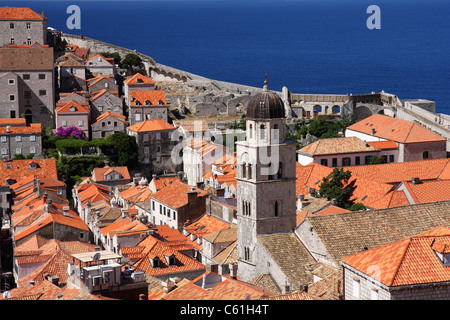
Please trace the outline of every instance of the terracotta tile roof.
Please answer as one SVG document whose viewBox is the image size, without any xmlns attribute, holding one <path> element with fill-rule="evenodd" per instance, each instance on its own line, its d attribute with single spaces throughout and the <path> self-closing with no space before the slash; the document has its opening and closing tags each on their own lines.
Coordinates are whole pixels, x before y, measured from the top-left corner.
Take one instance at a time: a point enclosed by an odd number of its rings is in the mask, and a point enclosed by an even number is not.
<svg viewBox="0 0 450 320">
<path fill-rule="evenodd" d="M 382 164 L 344 167 L 344 169 L 352 172 L 352 174 L 365 178 L 372 181 L 384 183 L 394 183 L 411 180 L 412 177 L 417 177 L 423 180 L 447 179 L 444 175 L 450 174 L 450 159 L 435 159 L 431 160 L 427 160 L 393 163 L 388 163 Z"/>
<path fill-rule="evenodd" d="M 10 126 L 8 131 L 11 134 L 41 134 L 42 130 L 41 125 L 40 123 L 31 123 L 31 124 L 24 126 Z M 0 134 L 4 134 L 7 133 L 7 128 L 5 127 L 0 127 Z"/>
<path fill-rule="evenodd" d="M 101 80 L 105 80 L 109 82 L 115 83 L 116 80 L 110 77 L 108 77 L 103 75 L 99 75 L 95 77 L 87 80 L 86 81 L 88 85 L 88 87 L 90 87 L 95 84 L 101 81 Z"/>
<path fill-rule="evenodd" d="M 23 118 L 0 118 L 0 124 L 1 126 L 12 125 L 19 125 L 21 124 L 26 125 L 26 120 Z"/>
<path fill-rule="evenodd" d="M 205 274 L 198 277 L 186 284 L 173 290 L 164 296 L 161 300 L 232 300 L 257 299 L 266 296 L 270 296 L 275 295 L 271 292 L 269 292 L 255 285 L 238 280 L 223 276 L 210 272 L 206 272 Z M 207 289 L 202 288 L 203 276 L 205 278 Z"/>
<path fill-rule="evenodd" d="M 151 195 L 151 198 L 159 201 L 171 207 L 176 209 L 181 207 L 187 204 L 188 198 L 188 193 L 191 192 L 191 186 L 181 182 L 175 181 L 164 188 Z M 197 188 L 194 188 L 197 193 L 197 197 L 203 197 L 207 195 L 207 192 Z"/>
<path fill-rule="evenodd" d="M 141 186 L 142 185 L 138 185 L 129 188 L 121 192 L 120 193 L 120 197 L 127 201 L 130 200 L 131 202 L 144 201 L 149 200 L 152 193 L 148 187 L 147 185 Z"/>
<path fill-rule="evenodd" d="M 30 286 L 26 285 L 9 290 L 11 296 L 8 300 L 101 300 L 97 296 L 85 293 L 81 290 L 69 284 L 63 287 L 62 288 L 53 284 L 49 281 L 45 280 Z M 1 295 L 0 300 L 5 300 Z"/>
<path fill-rule="evenodd" d="M 78 193 L 77 195 L 82 204 L 83 209 L 89 201 L 92 203 L 98 201 L 103 200 L 109 203 L 113 197 L 110 191 L 107 187 L 98 184 L 92 183 L 87 183 L 76 187 Z"/>
<path fill-rule="evenodd" d="M 3 7 L 1 8 L 0 9 L 0 20 L 42 20 L 46 19 L 41 15 L 34 11 L 29 8 L 13 7 Z"/>
<path fill-rule="evenodd" d="M 173 122 L 176 127 L 181 127 L 185 130 L 189 132 L 202 131 L 202 132 L 207 131 L 209 130 L 209 126 L 207 120 L 203 119 L 185 119 L 181 120 L 174 120 Z"/>
<path fill-rule="evenodd" d="M 14 160 L 6 162 L 0 162 L 0 178 L 1 184 L 4 184 L 6 179 L 11 179 L 19 182 L 21 178 L 33 174 L 40 178 L 52 178 L 57 179 L 58 177 L 56 165 L 56 160 L 53 158 L 49 158 L 47 159 L 36 159 Z"/>
<path fill-rule="evenodd" d="M 105 177 L 109 174 L 114 172 L 120 174 L 121 178 L 120 177 L 121 181 L 123 179 L 128 180 L 130 179 L 130 175 L 128 169 L 128 167 L 124 166 L 118 166 L 114 167 L 106 166 L 102 168 L 94 168 L 93 171 L 93 180 L 97 182 L 98 181 L 105 181 Z"/>
<path fill-rule="evenodd" d="M 153 185 L 156 191 L 160 190 L 163 188 L 176 181 L 180 182 L 180 178 L 178 177 L 158 177 L 155 179 L 151 179 L 153 180 L 149 183 Z"/>
<path fill-rule="evenodd" d="M 237 240 L 229 245 L 224 249 L 217 254 L 213 258 L 217 263 L 225 265 L 233 263 L 237 263 Z"/>
<path fill-rule="evenodd" d="M 106 61 L 113 66 L 113 62 L 112 64 L 111 59 L 106 58 L 101 55 L 102 54 L 98 54 L 96 55 L 91 58 L 87 60 L 86 59 L 86 63 L 99 57 L 100 57 L 105 61 Z"/>
<path fill-rule="evenodd" d="M 375 114 L 356 123 L 346 128 L 348 129 L 364 133 L 372 136 L 372 129 L 376 130 L 373 135 L 387 140 L 391 140 L 402 143 L 411 143 L 433 141 L 445 141 L 447 140 L 415 123 L 383 115 Z"/>
<path fill-rule="evenodd" d="M 74 100 L 68 101 L 65 105 L 60 107 L 55 110 L 55 113 L 59 113 L 57 114 L 64 113 L 85 113 L 90 114 L 90 109 L 86 107 L 85 107 L 80 103 L 79 103 Z"/>
<path fill-rule="evenodd" d="M 315 261 L 308 251 L 294 233 L 278 233 L 262 236 L 258 236 L 258 240 L 264 247 L 283 273 L 289 280 L 289 282 L 298 288 L 301 284 L 313 282 L 312 275 L 307 272 L 307 267 Z"/>
<path fill-rule="evenodd" d="M 334 215 L 307 217 L 303 223 L 310 225 L 333 259 L 337 267 L 339 260 L 349 255 L 369 249 L 385 245 L 426 231 L 441 225 L 449 225 L 450 221 L 450 217 L 448 213 L 450 209 L 450 201 L 427 203 L 404 206 L 378 210 L 359 211 Z"/>
<path fill-rule="evenodd" d="M 220 231 L 230 228 L 230 223 L 221 220 L 211 215 L 205 213 L 196 221 L 185 226 L 184 225 L 184 230 L 188 233 L 187 237 L 189 243 L 199 250 L 204 246 L 197 243 L 197 237 L 206 239 L 207 240 L 214 243 L 215 240 L 223 239 L 226 235 L 228 238 L 233 237 L 234 227 L 231 231 L 231 235 L 227 233 L 221 235 Z M 195 235 L 196 238 L 191 241 L 190 238 L 190 234 Z M 226 241 L 233 241 L 236 239 L 229 239 Z"/>
<path fill-rule="evenodd" d="M 388 140 L 386 141 L 372 141 L 366 142 L 370 145 L 376 148 L 381 150 L 388 149 L 398 149 L 398 146 L 396 142 L 392 140 Z"/>
<path fill-rule="evenodd" d="M 118 97 L 118 93 L 115 91 L 110 91 L 106 89 L 102 89 L 102 90 L 95 92 L 92 93 L 92 98 L 91 96 L 90 101 L 94 101 L 100 97 L 105 94 L 116 97 L 117 99 L 121 99 Z"/>
<path fill-rule="evenodd" d="M 435 253 L 432 246 L 435 241 L 442 242 L 446 244 L 450 244 L 450 229 L 441 226 L 437 228 L 439 235 L 435 235 L 428 233 L 410 237 L 379 247 L 343 258 L 342 262 L 351 266 L 362 272 L 367 274 L 370 266 L 377 265 L 380 271 L 377 275 L 382 283 L 390 287 L 445 282 L 450 281 L 450 269 L 442 263 L 440 259 Z M 447 230 L 443 235 L 442 230 Z"/>
<path fill-rule="evenodd" d="M 162 130 L 175 130 L 175 127 L 174 127 L 162 119 L 156 119 L 152 120 L 146 120 L 144 121 L 128 127 L 126 128 L 132 131 L 139 132 L 164 131 Z"/>
<path fill-rule="evenodd" d="M 128 125 L 128 123 L 125 116 L 117 114 L 110 112 L 106 112 L 97 117 L 95 121 L 91 124 L 93 125 L 109 117 L 111 117 L 125 124 L 126 125 Z"/>
<path fill-rule="evenodd" d="M 164 242 L 150 235 L 139 244 L 139 246 L 144 248 L 138 261 L 133 266 L 133 268 L 138 268 L 144 271 L 148 275 L 154 276 L 157 275 L 162 275 L 179 274 L 185 272 L 197 270 L 205 270 L 205 266 L 195 259 L 187 256 L 177 250 L 176 246 L 171 245 L 170 242 Z M 153 268 L 149 259 L 155 259 L 157 256 L 159 260 L 159 266 L 154 268 Z M 175 258 L 175 263 L 173 266 L 168 264 L 165 257 L 169 257 L 173 255 Z"/>
<path fill-rule="evenodd" d="M 342 137 L 340 138 L 336 138 L 320 139 L 303 148 L 298 151 L 302 153 L 313 155 L 342 154 L 341 153 L 348 154 L 346 153 L 367 152 L 372 152 L 380 150 L 375 147 L 368 144 L 362 140 L 358 138 L 354 137 Z"/>
<path fill-rule="evenodd" d="M 130 91 L 129 94 L 129 100 L 130 98 L 129 105 L 130 107 L 139 106 L 145 106 L 146 104 L 146 100 L 150 102 L 152 106 L 167 105 L 167 100 L 166 102 L 165 94 L 163 90 L 141 90 L 137 91 Z M 136 101 L 138 101 L 139 105 L 136 104 Z M 159 103 L 161 102 L 162 104 Z"/>
<path fill-rule="evenodd" d="M 404 187 L 405 185 L 407 191 L 412 198 L 415 203 L 422 203 L 439 201 L 450 200 L 450 180 L 435 180 L 431 181 L 425 181 L 415 184 L 411 181 L 404 182 Z"/>
<path fill-rule="evenodd" d="M 118 234 L 124 232 L 135 232 L 142 233 L 142 231 L 147 231 L 148 229 L 144 224 L 137 219 L 133 219 L 129 217 L 125 217 L 125 218 L 118 220 L 115 222 L 101 229 L 102 234 L 106 236 L 109 235 L 110 239 L 111 238 L 116 234 Z"/>
<path fill-rule="evenodd" d="M 124 81 L 124 83 L 129 84 L 154 84 L 155 82 L 149 77 L 143 75 L 139 73 L 134 74 L 136 75 L 126 77 L 126 78 Z M 142 82 L 138 82 L 138 78 L 140 81 Z"/>
<path fill-rule="evenodd" d="M 265 274 L 260 274 L 254 278 L 249 280 L 248 283 L 253 284 L 266 290 L 267 291 L 272 292 L 276 294 L 281 294 L 281 290 L 280 289 L 273 278 L 270 274 L 271 273 L 263 273 Z"/>
<path fill-rule="evenodd" d="M 266 297 L 258 299 L 259 300 L 317 300 L 317 298 L 313 298 L 311 295 L 306 292 L 302 291 L 296 291 L 296 292 L 284 294 L 276 295 L 277 296 Z"/>
</svg>

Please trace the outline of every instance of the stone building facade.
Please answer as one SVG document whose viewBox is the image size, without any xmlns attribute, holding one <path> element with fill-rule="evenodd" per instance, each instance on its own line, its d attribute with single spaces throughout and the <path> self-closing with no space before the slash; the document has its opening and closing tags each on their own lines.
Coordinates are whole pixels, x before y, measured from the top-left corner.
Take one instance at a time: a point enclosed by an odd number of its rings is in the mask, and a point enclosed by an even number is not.
<svg viewBox="0 0 450 320">
<path fill-rule="evenodd" d="M 28 123 L 41 123 L 47 126 L 54 126 L 54 108 L 55 104 L 53 54 L 53 48 L 36 46 L 28 48 L 0 48 L 0 80 L 3 84 L 0 89 L 0 118 L 25 118 Z"/>
<path fill-rule="evenodd" d="M 31 155 L 35 158 L 42 158 L 42 133 L 41 124 L 31 124 L 27 125 L 25 124 L 22 126 L 0 126 L 0 153 L 2 157 L 7 156 L 10 160 L 17 154 L 21 154 L 26 157 Z"/>
<path fill-rule="evenodd" d="M 28 8 L 3 7 L 5 8 L 0 8 L 0 45 L 10 44 L 21 45 L 30 45 L 34 43 L 47 44 L 47 19 L 44 13 L 39 14 Z"/>
</svg>

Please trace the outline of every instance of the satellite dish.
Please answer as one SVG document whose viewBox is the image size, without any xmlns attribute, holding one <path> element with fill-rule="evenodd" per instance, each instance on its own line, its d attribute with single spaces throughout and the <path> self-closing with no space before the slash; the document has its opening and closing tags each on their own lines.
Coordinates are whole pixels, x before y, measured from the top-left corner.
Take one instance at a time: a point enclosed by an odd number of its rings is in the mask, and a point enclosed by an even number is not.
<svg viewBox="0 0 450 320">
<path fill-rule="evenodd" d="M 93 259 L 93 262 L 98 262 L 100 259 L 101 255 L 98 251 L 97 253 L 95 253 L 92 259 Z"/>
<path fill-rule="evenodd" d="M 9 291 L 5 291 L 4 293 L 3 291 L 3 298 L 6 299 L 10 298 L 11 296 L 11 295 Z"/>
</svg>

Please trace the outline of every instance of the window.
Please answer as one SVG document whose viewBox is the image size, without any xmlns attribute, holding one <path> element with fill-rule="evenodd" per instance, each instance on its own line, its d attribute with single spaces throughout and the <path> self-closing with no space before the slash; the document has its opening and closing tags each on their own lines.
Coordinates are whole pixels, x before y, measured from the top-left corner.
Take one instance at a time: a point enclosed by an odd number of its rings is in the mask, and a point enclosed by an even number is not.
<svg viewBox="0 0 450 320">
<path fill-rule="evenodd" d="M 79 120 L 78 122 L 78 126 L 83 127 L 84 125 L 84 120 Z"/>
<path fill-rule="evenodd" d="M 135 121 L 140 122 L 141 120 L 141 115 L 137 113 L 135 115 Z"/>
<path fill-rule="evenodd" d="M 351 159 L 350 157 L 346 157 L 342 159 L 342 165 L 345 166 L 351 166 Z"/>
<path fill-rule="evenodd" d="M 156 133 L 156 138 L 157 140 L 161 139 L 161 133 L 159 132 Z"/>
<path fill-rule="evenodd" d="M 46 79 L 46 75 L 44 74 L 39 74 L 39 80 L 45 80 Z"/>
<path fill-rule="evenodd" d="M 5 136 L 1 136 L 1 142 L 7 142 L 7 137 Z"/>
<path fill-rule="evenodd" d="M 20 136 L 16 136 L 15 139 L 16 142 L 21 142 L 22 141 L 22 137 Z"/>
<path fill-rule="evenodd" d="M 280 162 L 279 164 L 277 176 L 277 179 L 282 179 L 283 172 L 282 163 Z"/>
<path fill-rule="evenodd" d="M 263 140 L 266 138 L 265 126 L 263 123 L 260 127 L 260 139 Z"/>
<path fill-rule="evenodd" d="M 10 39 L 10 44 L 15 44 L 15 39 L 13 38 Z"/>
<path fill-rule="evenodd" d="M 163 215 L 166 215 L 166 207 L 164 207 L 163 210 Z"/>
<path fill-rule="evenodd" d="M 248 247 L 244 247 L 244 260 L 249 261 L 250 261 L 250 249 Z"/>
<path fill-rule="evenodd" d="M 242 178 L 246 178 L 246 163 L 244 162 L 241 166 L 241 172 Z"/>
<path fill-rule="evenodd" d="M 10 85 L 14 85 L 15 83 L 15 79 L 9 79 L 8 82 Z"/>
<path fill-rule="evenodd" d="M 30 137 L 30 141 L 33 142 L 37 141 L 36 140 L 36 136 L 35 135 L 31 135 Z"/>
<path fill-rule="evenodd" d="M 39 96 L 46 96 L 46 90 L 39 90 Z"/>
<path fill-rule="evenodd" d="M 67 121 L 63 120 L 62 122 L 62 126 L 65 127 L 67 127 Z"/>
<path fill-rule="evenodd" d="M 354 279 L 352 280 L 353 292 L 353 297 L 358 298 L 360 297 L 360 281 L 356 279 Z"/>
<path fill-rule="evenodd" d="M 429 152 L 427 151 L 423 151 L 423 159 L 428 159 L 429 157 Z"/>
<path fill-rule="evenodd" d="M 10 23 L 10 29 L 15 29 L 15 27 L 14 23 Z"/>
<path fill-rule="evenodd" d="M 116 126 L 117 128 L 118 124 L 115 120 L 114 125 L 115 128 Z"/>
<path fill-rule="evenodd" d="M 31 45 L 32 43 L 31 37 L 30 39 L 28 36 L 27 41 L 27 45 Z"/>
<path fill-rule="evenodd" d="M 10 102 L 15 101 L 15 95 L 11 94 L 10 96 L 9 94 L 9 101 L 12 101 Z"/>
<path fill-rule="evenodd" d="M 378 300 L 378 290 L 373 288 L 370 290 L 371 296 L 371 300 Z"/>
<path fill-rule="evenodd" d="M 36 154 L 36 147 L 30 147 L 30 153 L 32 154 Z"/>
<path fill-rule="evenodd" d="M 27 23 L 26 25 L 26 29 L 29 30 L 31 29 L 31 23 Z"/>
<path fill-rule="evenodd" d="M 248 171 L 247 169 L 248 175 L 248 179 L 252 179 L 252 165 L 250 164 L 248 164 Z"/>
<path fill-rule="evenodd" d="M 8 154 L 8 150 L 6 148 L 2 148 L 1 151 L 2 155 L 7 155 Z"/>
<path fill-rule="evenodd" d="M 328 166 L 328 160 L 326 159 L 321 159 L 320 164 L 323 166 Z"/>
<path fill-rule="evenodd" d="M 16 118 L 16 111 L 15 110 L 11 110 L 10 113 L 10 118 Z"/>
<path fill-rule="evenodd" d="M 394 162 L 394 155 L 389 155 L 389 162 Z"/>
<path fill-rule="evenodd" d="M 152 209 L 154 212 L 155 208 L 155 201 L 152 201 Z"/>
<path fill-rule="evenodd" d="M 147 154 L 149 153 L 149 147 L 144 147 L 144 153 Z"/>
<path fill-rule="evenodd" d="M 171 211 L 169 210 L 171 209 L 167 209 L 167 215 L 169 219 L 170 217 Z"/>
<path fill-rule="evenodd" d="M 93 282 L 93 286 L 97 286 L 100 285 L 100 281 L 101 277 L 97 275 L 98 276 L 93 276 L 92 280 Z"/>
<path fill-rule="evenodd" d="M 358 156 L 356 157 L 355 158 L 355 165 L 360 165 L 360 157 Z"/>
<path fill-rule="evenodd" d="M 148 141 L 149 139 L 149 134 L 148 133 L 144 133 L 143 136 L 143 141 Z"/>
<path fill-rule="evenodd" d="M 253 127 L 251 123 L 249 126 L 249 138 L 252 139 L 253 133 Z"/>
<path fill-rule="evenodd" d="M 173 214 L 173 219 L 176 220 L 176 211 L 174 211 Z"/>
<path fill-rule="evenodd" d="M 274 216 L 277 217 L 278 217 L 279 211 L 279 205 L 278 201 L 275 201 L 274 206 Z"/>
<path fill-rule="evenodd" d="M 16 148 L 16 152 L 14 153 L 18 154 L 22 154 L 22 148 Z"/>
<path fill-rule="evenodd" d="M 332 158 L 332 167 L 337 167 L 337 158 Z"/>
<path fill-rule="evenodd" d="M 372 156 L 365 156 L 365 165 L 369 165 L 370 164 L 370 160 Z"/>
<path fill-rule="evenodd" d="M 30 80 L 31 78 L 30 74 L 23 74 L 23 79 L 26 80 Z"/>
</svg>

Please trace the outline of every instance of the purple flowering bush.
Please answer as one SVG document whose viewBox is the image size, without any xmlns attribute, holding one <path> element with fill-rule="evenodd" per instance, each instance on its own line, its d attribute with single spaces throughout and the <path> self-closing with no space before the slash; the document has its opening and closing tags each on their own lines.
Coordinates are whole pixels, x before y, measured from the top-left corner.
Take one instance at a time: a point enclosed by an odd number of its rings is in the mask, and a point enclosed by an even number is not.
<svg viewBox="0 0 450 320">
<path fill-rule="evenodd" d="M 75 126 L 72 126 L 68 127 L 59 127 L 54 135 L 57 136 L 58 136 L 64 139 L 66 138 L 70 138 L 85 139 L 85 133 L 81 130 Z"/>
</svg>

